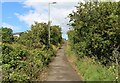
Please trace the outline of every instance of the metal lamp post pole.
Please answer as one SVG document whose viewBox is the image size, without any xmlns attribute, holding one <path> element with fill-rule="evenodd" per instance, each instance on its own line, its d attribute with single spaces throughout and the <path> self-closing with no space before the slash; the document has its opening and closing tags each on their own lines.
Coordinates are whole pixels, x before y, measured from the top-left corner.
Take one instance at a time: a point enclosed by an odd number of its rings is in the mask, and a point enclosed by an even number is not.
<svg viewBox="0 0 120 83">
<path fill-rule="evenodd" d="M 50 46 L 50 28 L 51 24 L 50 19 L 50 4 L 55 4 L 57 3 L 55 2 L 50 3 L 49 1 L 48 6 L 48 38 L 49 48 Z"/>
<path fill-rule="evenodd" d="M 50 1 L 48 4 L 48 42 L 50 48 Z"/>
</svg>

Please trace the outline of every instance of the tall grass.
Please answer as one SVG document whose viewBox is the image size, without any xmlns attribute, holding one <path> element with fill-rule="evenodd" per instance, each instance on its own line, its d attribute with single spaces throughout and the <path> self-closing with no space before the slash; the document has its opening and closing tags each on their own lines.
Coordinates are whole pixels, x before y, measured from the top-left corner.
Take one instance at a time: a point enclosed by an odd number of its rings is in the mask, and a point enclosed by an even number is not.
<svg viewBox="0 0 120 83">
<path fill-rule="evenodd" d="M 84 58 L 76 61 L 75 64 L 76 64 L 78 69 L 81 73 L 82 77 L 83 76 L 85 81 L 102 81 L 100 80 L 105 81 L 115 81 L 116 79 L 115 73 L 115 69 L 114 66 L 108 67 L 110 68 L 105 67 L 98 63 L 94 63 L 92 59 L 87 57 Z"/>
<path fill-rule="evenodd" d="M 79 74 L 80 72 L 81 78 L 82 76 L 83 81 L 116 81 L 116 73 L 115 73 L 117 70 L 115 66 L 115 65 L 110 66 L 108 67 L 109 66 L 104 66 L 98 62 L 96 61 L 95 60 L 93 56 L 93 58 L 85 57 L 78 60 L 77 56 L 72 50 L 71 52 L 71 48 L 69 44 L 67 44 L 66 51 L 66 53 L 71 62 L 75 65 L 76 65 L 76 67 Z"/>
</svg>

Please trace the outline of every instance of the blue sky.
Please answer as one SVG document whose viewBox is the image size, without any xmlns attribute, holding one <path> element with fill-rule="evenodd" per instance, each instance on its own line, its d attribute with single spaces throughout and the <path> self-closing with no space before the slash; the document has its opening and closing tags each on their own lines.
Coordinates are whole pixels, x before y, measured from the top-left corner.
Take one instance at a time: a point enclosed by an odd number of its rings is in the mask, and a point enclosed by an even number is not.
<svg viewBox="0 0 120 83">
<path fill-rule="evenodd" d="M 5 2 L 3 3 L 2 4 L 2 20 L 3 26 L 7 26 L 13 29 L 13 32 L 18 32 L 27 31 L 25 30 L 30 29 L 27 25 L 28 24 L 24 24 L 26 23 L 19 20 L 19 19 L 15 14 L 16 12 L 20 14 L 22 14 L 28 12 L 30 10 L 32 10 L 32 8 L 23 8 L 23 4 L 22 4 L 18 2 Z M 9 26 L 13 26 L 13 28 L 11 27 Z"/>
<path fill-rule="evenodd" d="M 57 4 L 51 4 L 50 7 L 50 20 L 52 21 L 52 25 L 59 25 L 62 29 L 62 34 L 63 38 L 66 38 L 67 40 L 67 36 L 66 34 L 70 27 L 70 26 L 66 25 L 69 23 L 69 18 L 66 19 L 67 16 L 71 13 L 72 13 L 73 9 L 75 12 L 76 10 L 75 6 L 79 4 L 77 3 L 80 2 L 80 1 L 84 3 L 84 0 L 2 0 L 2 4 L 1 3 L 0 6 L 2 5 L 2 22 L 0 20 L 0 25 L 1 23 L 3 27 L 8 27 L 12 29 L 14 33 L 17 32 L 22 32 L 30 29 L 31 24 L 35 23 L 34 22 L 34 21 L 41 22 L 46 22 L 47 24 L 48 20 L 48 2 L 57 2 Z M 0 15 L 1 17 L 1 12 Z"/>
<path fill-rule="evenodd" d="M 63 38 L 66 38 L 67 40 L 67 34 L 66 36 L 68 29 L 69 31 L 70 26 L 66 25 L 69 23 L 69 18 L 65 18 L 71 13 L 72 13 L 73 10 L 76 11 L 75 5 L 76 7 L 78 4 L 78 2 L 83 2 L 84 4 L 84 0 L 2 0 L 2 4 L 1 3 L 0 6 L 2 5 L 2 22 L 0 20 L 0 25 L 1 23 L 3 27 L 8 27 L 12 29 L 14 33 L 17 32 L 22 32 L 28 30 L 30 30 L 30 26 L 35 22 L 33 21 L 42 22 L 46 22 L 47 24 L 48 20 L 48 3 L 51 2 L 57 2 L 57 4 L 51 4 L 50 7 L 50 20 L 52 21 L 52 25 L 59 25 L 62 29 L 62 34 Z"/>
<path fill-rule="evenodd" d="M 30 30 L 30 26 L 35 22 L 33 21 L 44 22 L 48 22 L 48 2 L 52 2 L 56 0 L 50 0 L 48 1 L 49 0 L 44 1 L 46 0 L 22 0 L 18 2 L 17 0 L 3 0 L 2 3 L 2 25 L 3 27 L 7 27 L 12 29 L 14 33 L 17 32 L 23 32 L 27 30 Z M 75 7 L 73 6 L 76 6 L 79 1 L 80 0 L 74 0 L 76 1 L 70 0 L 72 1 L 68 0 L 64 0 L 58 1 L 57 0 L 55 1 L 58 3 L 54 5 L 51 5 L 51 9 L 49 10 L 51 10 L 50 19 L 52 21 L 52 25 L 59 25 L 62 29 L 62 34 L 63 32 L 62 37 L 67 39 L 67 35 L 66 34 L 69 29 L 68 23 L 69 19 L 65 19 L 74 9 L 75 11 Z"/>
</svg>

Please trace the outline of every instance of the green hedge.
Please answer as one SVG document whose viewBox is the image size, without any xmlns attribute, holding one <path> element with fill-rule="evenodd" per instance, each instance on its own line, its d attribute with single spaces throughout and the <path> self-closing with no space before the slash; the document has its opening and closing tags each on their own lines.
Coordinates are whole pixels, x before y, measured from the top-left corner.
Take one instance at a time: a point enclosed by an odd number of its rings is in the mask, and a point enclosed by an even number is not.
<svg viewBox="0 0 120 83">
<path fill-rule="evenodd" d="M 69 15 L 70 21 L 69 25 L 72 26 L 72 29 L 69 31 L 68 32 L 69 41 L 71 42 L 71 45 L 73 49 L 73 51 L 79 55 L 78 58 L 80 58 L 84 56 L 86 56 L 93 57 L 91 56 L 97 57 L 97 61 L 98 60 L 105 65 L 107 65 L 107 64 L 111 65 L 112 62 L 115 62 L 116 58 L 120 61 L 119 55 L 118 55 L 120 51 L 120 28 L 119 24 L 120 18 L 120 9 L 119 11 L 120 2 L 100 2 L 96 3 L 92 2 L 93 3 L 88 2 L 84 4 L 82 3 L 78 4 L 78 6 L 76 6 L 76 11 L 72 13 Z M 114 54 L 112 53 L 116 50 L 117 51 L 116 54 Z"/>
<path fill-rule="evenodd" d="M 53 50 L 44 51 L 41 49 L 39 49 L 27 50 L 24 46 L 15 44 L 14 45 L 8 44 L 3 44 L 1 45 L 2 49 L 2 63 L 1 65 L 2 67 L 3 81 L 28 81 L 37 79 L 37 77 L 44 68 L 48 65 L 50 61 L 52 56 L 54 56 Z"/>
<path fill-rule="evenodd" d="M 86 81 L 86 83 L 89 82 L 87 83 L 91 82 L 92 83 L 94 81 L 101 81 L 101 83 L 103 83 L 107 81 L 111 82 L 110 81 L 112 82 L 110 83 L 115 83 L 113 82 L 119 83 L 116 81 L 120 81 L 119 76 L 117 76 L 117 74 L 119 70 L 120 69 L 117 69 L 116 65 L 113 64 L 112 66 L 105 66 L 100 63 L 101 62 L 95 61 L 95 57 L 90 58 L 85 56 L 86 57 L 78 59 L 78 55 L 77 55 L 72 51 L 70 50 L 72 49 L 70 43 L 71 42 L 67 42 L 67 45 L 65 53 L 66 53 L 70 62 L 76 66 L 77 72 L 78 72 L 80 76 L 82 81 Z"/>
</svg>

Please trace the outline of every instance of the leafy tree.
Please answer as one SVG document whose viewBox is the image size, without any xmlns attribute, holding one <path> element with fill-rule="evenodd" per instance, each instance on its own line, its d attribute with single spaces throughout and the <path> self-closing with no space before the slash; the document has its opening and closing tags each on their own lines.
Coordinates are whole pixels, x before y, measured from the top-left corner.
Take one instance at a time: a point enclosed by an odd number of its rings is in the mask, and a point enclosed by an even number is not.
<svg viewBox="0 0 120 83">
<path fill-rule="evenodd" d="M 48 25 L 45 23 L 39 23 L 35 22 L 35 24 L 31 25 L 31 30 L 27 31 L 22 34 L 18 40 L 18 42 L 22 44 L 28 46 L 26 47 L 30 47 L 33 48 L 31 47 L 36 48 L 40 48 L 44 45 L 47 45 L 48 44 L 47 40 L 48 42 Z"/>
<path fill-rule="evenodd" d="M 6 28 L 2 28 L 4 27 L 0 28 L 1 33 L 0 36 L 2 38 L 2 42 L 5 43 L 9 43 L 13 42 L 13 37 L 12 33 L 13 33 L 12 29 L 5 27 Z"/>
<path fill-rule="evenodd" d="M 40 23 L 36 22 L 31 26 L 31 30 L 27 31 L 22 34 L 18 40 L 18 42 L 22 44 L 28 46 L 26 47 L 37 48 L 45 48 L 43 47 L 47 48 L 48 46 L 48 24 L 44 23 Z M 51 39 L 51 44 L 56 45 L 58 45 L 59 42 L 61 45 L 62 37 L 61 28 L 58 26 L 51 26 L 51 31 L 50 35 Z"/>
<path fill-rule="evenodd" d="M 61 28 L 58 26 L 51 26 L 51 34 L 50 35 L 51 39 L 51 43 L 54 45 L 58 45 L 58 42 L 60 45 L 62 41 L 62 37 Z"/>
<path fill-rule="evenodd" d="M 112 53 L 114 49 L 115 48 L 119 47 L 118 49 L 120 49 L 120 32 L 120 28 L 118 23 L 119 17 L 119 9 L 118 5 L 120 5 L 120 2 L 100 2 L 96 3 L 92 2 L 88 2 L 84 4 L 82 3 L 80 3 L 79 6 L 76 6 L 77 11 L 70 14 L 69 13 L 70 23 L 69 25 L 73 27 L 74 33 L 70 33 L 70 31 L 68 32 L 68 36 L 71 42 L 73 47 L 74 47 L 74 51 L 78 54 L 79 54 L 79 58 L 81 56 L 95 56 L 104 64 L 106 64 L 112 61 L 114 62 L 113 58 L 110 57 L 114 57 Z M 69 36 L 69 35 L 73 35 L 74 36 Z"/>
<path fill-rule="evenodd" d="M 52 55 L 53 56 L 55 56 L 56 48 L 53 48 L 52 46 L 53 45 L 56 45 L 56 47 L 59 43 L 61 43 L 62 38 L 61 35 L 61 28 L 58 26 L 51 26 L 51 40 L 52 38 L 51 43 L 51 48 L 47 49 L 46 48 L 48 45 L 48 25 L 46 23 L 42 23 L 34 22 L 36 23 L 31 26 L 31 30 L 29 30 L 23 33 L 16 41 L 16 43 L 9 44 L 3 43 L 1 46 L 2 50 L 3 50 L 2 54 L 2 58 L 1 56 L 0 59 L 2 59 L 2 64 L 0 66 L 2 66 L 2 69 L 3 81 L 26 81 L 35 80 L 37 77 L 40 71 L 41 71 L 50 63 Z"/>
</svg>

